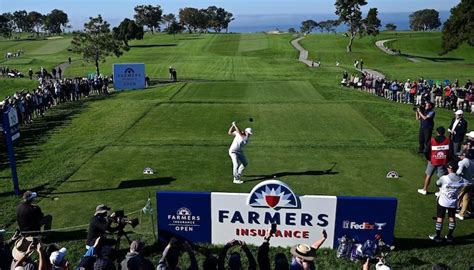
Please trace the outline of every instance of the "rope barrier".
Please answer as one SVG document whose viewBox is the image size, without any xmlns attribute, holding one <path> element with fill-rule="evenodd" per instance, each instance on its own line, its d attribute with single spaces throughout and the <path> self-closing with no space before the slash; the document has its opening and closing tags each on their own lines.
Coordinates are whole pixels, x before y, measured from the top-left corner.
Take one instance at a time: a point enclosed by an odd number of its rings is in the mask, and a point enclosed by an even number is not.
<svg viewBox="0 0 474 270">
<path fill-rule="evenodd" d="M 26 233 L 30 234 L 41 233 L 51 232 L 68 231 L 74 229 L 80 228 L 87 227 L 90 225 L 88 224 L 84 224 L 80 225 L 72 226 L 67 227 L 57 228 L 47 230 L 33 231 L 24 231 L 20 233 Z M 125 216 L 133 215 L 137 213 L 150 213 L 152 212 L 151 201 L 149 197 L 144 207 L 135 211 L 130 212 L 125 214 L 127 215 Z M 3 233 L 12 235 L 16 233 L 16 231 L 6 231 Z"/>
</svg>

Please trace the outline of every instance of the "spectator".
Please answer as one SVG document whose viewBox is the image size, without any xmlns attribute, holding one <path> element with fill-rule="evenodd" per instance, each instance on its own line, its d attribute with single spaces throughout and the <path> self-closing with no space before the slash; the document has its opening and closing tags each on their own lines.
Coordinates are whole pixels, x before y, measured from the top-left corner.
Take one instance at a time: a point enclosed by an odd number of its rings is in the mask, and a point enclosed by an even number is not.
<svg viewBox="0 0 474 270">
<path fill-rule="evenodd" d="M 94 263 L 93 269 L 96 270 L 115 270 L 116 268 L 114 263 L 114 259 L 115 251 L 111 246 L 105 245 L 100 248 L 99 256 L 96 259 Z"/>
<path fill-rule="evenodd" d="M 260 246 L 258 250 L 257 261 L 258 261 L 258 265 L 260 270 L 270 270 L 271 268 L 270 263 L 270 259 L 268 254 L 269 252 L 269 246 L 270 246 L 269 242 L 272 236 L 271 232 L 272 231 L 268 230 L 266 236 L 264 237 L 264 241 Z M 277 253 L 274 260 L 275 264 L 275 270 L 287 270 L 289 269 L 289 265 L 288 260 L 285 254 L 281 253 Z"/>
<path fill-rule="evenodd" d="M 437 136 L 431 139 L 430 143 L 427 145 L 425 154 L 428 161 L 427 167 L 425 171 L 425 176 L 423 188 L 417 190 L 421 195 L 426 195 L 431 181 L 432 176 L 436 169 L 438 177 L 443 176 L 446 172 L 445 167 L 450 159 L 450 153 L 451 153 L 449 149 L 450 143 L 449 139 L 444 136 L 445 131 L 444 127 L 437 127 Z"/>
<path fill-rule="evenodd" d="M 0 269 L 9 269 L 11 265 L 11 263 L 13 259 L 11 251 L 12 246 L 19 237 L 19 236 L 18 232 L 15 233 L 12 238 L 7 241 L 5 241 L 5 234 L 6 234 L 5 230 L 1 229 L 0 232 Z"/>
<path fill-rule="evenodd" d="M 100 246 L 101 242 L 101 237 L 98 237 L 95 241 L 93 246 L 91 246 L 81 258 L 79 264 L 78 268 L 81 270 L 91 270 L 94 268 L 94 264 L 97 258 L 96 255 L 96 250 L 101 247 Z"/>
<path fill-rule="evenodd" d="M 424 153 L 427 147 L 427 145 L 431 138 L 434 125 L 435 112 L 432 109 L 434 104 L 430 102 L 425 104 L 424 111 L 419 108 L 416 109 L 416 119 L 420 121 L 419 138 L 419 153 Z"/>
<path fill-rule="evenodd" d="M 44 234 L 47 235 L 49 230 L 51 230 L 52 220 L 52 215 L 44 215 L 39 206 L 33 203 L 34 199 L 38 196 L 36 192 L 26 191 L 23 195 L 23 201 L 18 205 L 16 213 L 18 226 L 23 236 L 35 236 L 39 235 L 41 231 L 41 227 L 44 226 L 44 230 L 48 231 Z"/>
<path fill-rule="evenodd" d="M 291 247 L 291 253 L 293 257 L 290 267 L 291 270 L 315 270 L 314 260 L 316 255 L 316 250 L 318 250 L 327 238 L 327 234 L 325 230 L 323 230 L 321 239 L 317 241 L 311 246 L 305 244 L 301 244 Z"/>
<path fill-rule="evenodd" d="M 449 137 L 452 144 L 452 148 L 453 156 L 458 155 L 461 149 L 461 145 L 465 135 L 466 135 L 468 123 L 467 122 L 463 117 L 463 112 L 462 110 L 458 110 L 455 112 L 455 116 L 452 120 L 449 127 L 448 131 L 450 136 Z"/>
<path fill-rule="evenodd" d="M 124 261 L 123 259 L 120 265 L 122 270 L 128 269 L 129 270 L 154 270 L 154 267 L 150 260 L 144 258 L 141 254 L 144 249 L 145 245 L 143 242 L 134 240 L 130 245 L 130 250 L 126 255 Z"/>
<path fill-rule="evenodd" d="M 454 241 L 453 235 L 456 225 L 455 213 L 459 195 L 462 187 L 466 185 L 466 180 L 456 174 L 458 167 L 457 162 L 451 162 L 448 166 L 448 175 L 443 176 L 438 179 L 436 183 L 439 188 L 440 186 L 440 193 L 437 202 L 437 217 L 435 226 L 436 234 L 430 235 L 429 234 L 429 238 L 438 243 L 442 242 L 441 234 L 444 218 L 447 211 L 448 214 L 449 222 L 448 226 L 449 230 L 445 238 L 448 243 L 450 243 Z"/>
<path fill-rule="evenodd" d="M 198 266 L 195 255 L 191 247 L 187 241 L 186 241 L 180 246 L 176 239 L 172 238 L 164 251 L 156 269 L 159 270 L 171 270 L 180 269 L 178 265 L 180 254 L 180 250 L 183 249 L 188 253 L 189 257 L 189 261 L 191 262 L 191 266 L 187 269 L 192 270 L 197 270 Z"/>
<path fill-rule="evenodd" d="M 52 267 L 50 268 L 53 270 L 60 270 L 69 269 L 70 266 L 68 261 L 65 258 L 65 257 L 67 253 L 67 249 L 63 247 L 57 251 L 53 251 L 49 257 L 50 261 Z"/>
<path fill-rule="evenodd" d="M 41 270 L 46 270 L 46 266 L 44 260 L 44 256 L 41 243 L 37 243 L 33 237 L 22 237 L 16 241 L 12 251 L 13 260 L 11 265 L 11 269 L 15 269 L 36 270 L 36 269 Z M 31 256 L 35 250 L 38 254 L 38 263 L 34 262 L 31 258 Z"/>
<path fill-rule="evenodd" d="M 242 250 L 245 254 L 247 258 L 248 264 L 248 269 L 253 270 L 257 268 L 257 264 L 253 255 L 250 251 L 245 242 L 233 239 L 226 244 L 222 249 L 219 255 L 218 262 L 218 269 L 221 270 L 227 269 L 225 267 L 225 260 L 227 256 L 227 253 L 230 248 L 234 246 L 240 246 Z M 235 270 L 242 269 L 242 266 L 240 253 L 236 252 L 232 252 L 230 256 L 228 262 L 228 269 Z"/>
<path fill-rule="evenodd" d="M 459 167 L 455 174 L 462 176 L 468 182 L 466 186 L 463 187 L 459 196 L 459 203 L 462 209 L 455 215 L 458 219 L 463 220 L 470 210 L 470 206 L 472 189 L 474 184 L 474 149 L 468 149 L 465 154 L 460 155 L 461 160 L 458 164 Z"/>
</svg>

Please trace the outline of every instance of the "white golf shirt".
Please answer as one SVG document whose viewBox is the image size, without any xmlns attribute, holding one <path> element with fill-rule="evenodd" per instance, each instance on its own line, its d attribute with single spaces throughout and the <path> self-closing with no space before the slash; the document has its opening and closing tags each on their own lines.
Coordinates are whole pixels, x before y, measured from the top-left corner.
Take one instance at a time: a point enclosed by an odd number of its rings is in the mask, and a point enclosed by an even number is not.
<svg viewBox="0 0 474 270">
<path fill-rule="evenodd" d="M 448 208 L 457 208 L 457 203 L 458 197 L 461 190 L 467 183 L 465 179 L 459 176 L 454 173 L 450 173 L 439 178 L 436 183 L 440 188 L 440 195 L 438 201 L 439 205 Z"/>
<path fill-rule="evenodd" d="M 234 137 L 233 141 L 229 149 L 229 151 L 230 153 L 235 152 L 242 152 L 244 146 L 248 143 L 249 139 L 247 135 L 241 136 L 239 135 L 237 131 L 234 131 L 233 133 Z"/>
</svg>

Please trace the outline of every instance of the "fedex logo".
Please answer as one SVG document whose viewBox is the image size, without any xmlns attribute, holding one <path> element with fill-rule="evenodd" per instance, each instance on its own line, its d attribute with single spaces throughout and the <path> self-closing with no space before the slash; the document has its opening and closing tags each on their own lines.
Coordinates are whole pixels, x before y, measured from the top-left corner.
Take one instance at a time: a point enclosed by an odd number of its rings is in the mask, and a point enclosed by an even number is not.
<svg viewBox="0 0 474 270">
<path fill-rule="evenodd" d="M 361 223 L 353 222 L 345 220 L 344 222 L 343 220 L 343 227 L 344 229 L 363 230 L 383 230 L 383 227 L 387 224 L 385 223 L 377 223 L 363 222 Z"/>
</svg>

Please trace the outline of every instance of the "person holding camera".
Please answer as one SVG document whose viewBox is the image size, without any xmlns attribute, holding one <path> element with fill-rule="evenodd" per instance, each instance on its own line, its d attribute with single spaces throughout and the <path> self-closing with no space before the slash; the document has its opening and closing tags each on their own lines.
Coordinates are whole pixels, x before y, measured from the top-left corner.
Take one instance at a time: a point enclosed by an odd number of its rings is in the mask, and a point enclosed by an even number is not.
<svg viewBox="0 0 474 270">
<path fill-rule="evenodd" d="M 109 217 L 106 215 L 111 208 L 103 204 L 99 204 L 96 208 L 94 215 L 91 220 L 89 226 L 86 243 L 86 248 L 88 249 L 93 246 L 97 238 L 100 237 L 105 239 L 105 234 L 108 232 L 113 232 L 117 231 L 117 227 L 113 228 L 111 225 L 113 221 L 114 213 Z"/>
<path fill-rule="evenodd" d="M 419 138 L 419 153 L 424 153 L 428 143 L 432 137 L 432 133 L 434 125 L 435 112 L 433 110 L 434 105 L 431 101 L 425 104 L 424 108 L 419 107 L 415 109 L 416 116 L 416 120 L 420 121 Z"/>
<path fill-rule="evenodd" d="M 257 269 L 257 265 L 255 259 L 253 255 L 244 241 L 233 239 L 227 243 L 222 249 L 219 255 L 218 260 L 218 270 L 222 270 L 226 269 L 224 263 L 227 256 L 227 253 L 230 248 L 234 246 L 240 246 L 242 250 L 246 255 L 249 266 L 248 267 L 249 270 L 253 270 Z M 242 269 L 241 257 L 239 252 L 232 252 L 228 260 L 228 269 L 233 270 L 238 270 Z"/>
<path fill-rule="evenodd" d="M 181 242 L 174 238 L 172 238 L 164 250 L 161 258 L 155 270 L 170 270 L 181 269 L 178 264 L 179 264 L 179 259 L 182 249 L 188 253 L 190 262 L 191 264 L 188 270 L 198 270 L 198 266 L 196 258 L 191 246 L 187 241 Z"/>
</svg>

